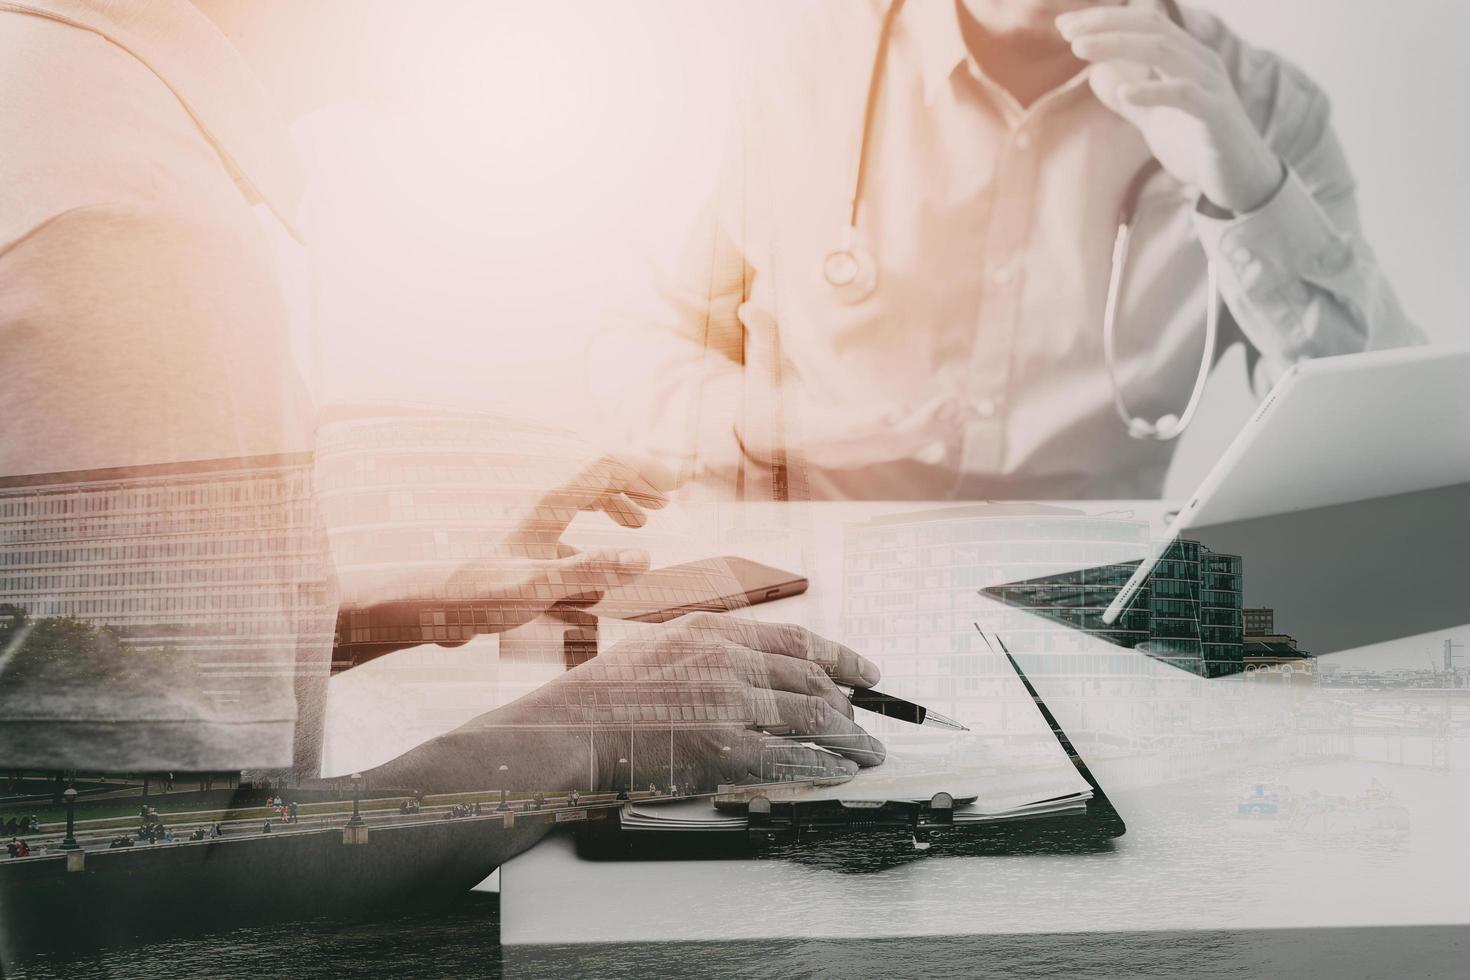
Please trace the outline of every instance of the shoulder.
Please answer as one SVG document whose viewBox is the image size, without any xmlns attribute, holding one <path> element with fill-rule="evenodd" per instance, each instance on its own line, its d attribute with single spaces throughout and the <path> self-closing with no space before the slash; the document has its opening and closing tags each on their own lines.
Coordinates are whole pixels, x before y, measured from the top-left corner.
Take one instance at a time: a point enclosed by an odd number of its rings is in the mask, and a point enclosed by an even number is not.
<svg viewBox="0 0 1470 980">
<path fill-rule="evenodd" d="M 0 90 L 6 93 L 0 120 L 0 234 L 0 252 L 58 214 L 98 204 L 149 204 L 169 201 L 194 202 L 240 195 L 217 153 L 169 87 L 143 63 L 97 33 L 42 17 L 0 10 Z"/>
<path fill-rule="evenodd" d="M 857 92 L 864 92 L 887 2 L 883 0 L 805 0 L 774 5 L 754 4 L 743 6 L 740 27 L 743 86 L 750 97 L 750 107 L 770 112 L 798 106 L 804 112 L 844 109 L 851 101 L 855 81 L 862 80 Z"/>
<path fill-rule="evenodd" d="M 1186 6 L 1183 10 L 1187 30 L 1219 56 L 1250 118 L 1278 151 L 1290 160 L 1296 150 L 1305 151 L 1316 144 L 1329 124 L 1330 102 L 1323 89 L 1303 70 L 1280 54 L 1248 43 L 1214 14 Z"/>
<path fill-rule="evenodd" d="M 221 213 L 159 203 L 123 202 L 78 205 L 50 215 L 18 239 L 0 248 L 0 322 L 14 327 L 19 305 L 67 312 L 63 320 L 94 307 L 117 314 L 136 304 L 157 312 L 161 305 L 196 303 L 245 308 L 258 316 L 263 301 L 279 300 L 271 248 L 249 208 Z M 58 318 L 46 315 L 41 322 Z"/>
<path fill-rule="evenodd" d="M 305 445 L 309 408 L 291 359 L 289 321 L 267 245 L 259 231 L 155 206 L 94 204 L 56 214 L 0 254 L 0 344 L 6 351 L 0 397 L 0 417 L 19 421 L 0 438 L 0 472 L 41 472 L 284 451 Z"/>
</svg>

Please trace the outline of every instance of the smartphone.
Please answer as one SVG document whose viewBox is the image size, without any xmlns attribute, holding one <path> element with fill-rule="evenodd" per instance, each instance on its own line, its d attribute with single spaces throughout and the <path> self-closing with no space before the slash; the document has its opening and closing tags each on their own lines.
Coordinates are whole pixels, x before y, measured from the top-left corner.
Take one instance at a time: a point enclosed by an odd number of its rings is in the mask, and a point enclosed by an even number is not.
<svg viewBox="0 0 1470 980">
<path fill-rule="evenodd" d="M 804 593 L 809 581 L 800 575 L 733 556 L 725 556 L 650 570 L 625 586 L 610 590 L 595 604 L 584 607 L 585 611 L 601 616 L 653 623 L 668 621 L 689 613 L 704 611 L 725 612 Z"/>
</svg>

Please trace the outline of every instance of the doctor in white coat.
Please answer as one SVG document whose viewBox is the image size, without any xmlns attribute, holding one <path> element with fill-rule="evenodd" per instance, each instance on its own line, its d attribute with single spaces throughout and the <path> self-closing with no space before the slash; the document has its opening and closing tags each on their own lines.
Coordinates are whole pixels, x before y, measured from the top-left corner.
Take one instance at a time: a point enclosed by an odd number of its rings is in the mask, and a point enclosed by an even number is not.
<svg viewBox="0 0 1470 980">
<path fill-rule="evenodd" d="M 788 31 L 765 25 L 744 57 L 751 75 L 722 185 L 678 260 L 649 295 L 621 310 L 592 353 L 601 378 L 637 379 L 617 392 L 628 439 L 734 496 L 875 499 L 1156 497 L 1205 375 L 1230 345 L 1243 342 L 1258 393 L 1295 360 L 1420 342 L 1362 236 L 1352 179 L 1321 89 L 1282 57 L 1248 46 L 1211 14 L 1152 0 L 1115 5 L 1104 0 L 832 0 L 804 6 Z M 1131 232 L 1124 256 L 1116 248 L 1120 222 Z"/>
</svg>

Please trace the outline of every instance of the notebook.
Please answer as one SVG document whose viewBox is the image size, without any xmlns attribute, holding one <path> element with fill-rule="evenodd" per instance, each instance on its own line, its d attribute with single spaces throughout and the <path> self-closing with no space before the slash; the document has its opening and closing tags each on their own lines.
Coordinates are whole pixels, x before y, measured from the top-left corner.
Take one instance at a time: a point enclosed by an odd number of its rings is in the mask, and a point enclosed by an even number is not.
<svg viewBox="0 0 1470 980">
<path fill-rule="evenodd" d="M 1003 730 L 961 732 L 916 726 L 881 734 L 888 755 L 882 765 L 865 769 L 846 782 L 829 785 L 795 782 L 728 788 L 722 795 L 665 801 L 631 801 L 621 809 L 618 828 L 627 834 L 664 833 L 687 834 L 743 832 L 750 828 L 750 801 L 762 797 L 800 824 L 803 814 L 822 813 L 829 828 L 834 805 L 856 812 L 886 807 L 921 807 L 944 793 L 953 801 L 951 825 L 957 828 L 1064 817 L 1106 817 L 1108 836 L 1122 834 L 1122 824 L 1011 656 L 994 651 L 1010 668 L 1003 697 L 992 707 L 1006 718 Z"/>
</svg>

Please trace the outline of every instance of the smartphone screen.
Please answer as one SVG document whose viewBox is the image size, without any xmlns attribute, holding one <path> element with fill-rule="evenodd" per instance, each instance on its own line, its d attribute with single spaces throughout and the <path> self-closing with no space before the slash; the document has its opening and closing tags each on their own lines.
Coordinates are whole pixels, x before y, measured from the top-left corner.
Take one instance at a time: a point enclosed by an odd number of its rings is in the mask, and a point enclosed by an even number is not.
<svg viewBox="0 0 1470 980">
<path fill-rule="evenodd" d="M 809 582 L 799 575 L 737 557 L 727 556 L 649 570 L 627 585 L 611 590 L 586 610 L 596 615 L 645 622 L 664 622 L 692 612 L 707 611 L 724 612 L 803 593 Z"/>
</svg>

